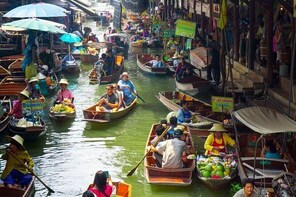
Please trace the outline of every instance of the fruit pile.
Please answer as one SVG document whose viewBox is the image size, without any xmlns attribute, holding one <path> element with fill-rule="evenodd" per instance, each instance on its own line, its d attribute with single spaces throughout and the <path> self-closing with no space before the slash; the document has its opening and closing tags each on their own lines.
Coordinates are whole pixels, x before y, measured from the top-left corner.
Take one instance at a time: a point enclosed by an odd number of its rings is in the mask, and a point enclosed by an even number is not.
<svg viewBox="0 0 296 197">
<path fill-rule="evenodd" d="M 232 172 L 236 170 L 236 166 L 237 166 L 236 162 L 232 158 L 228 158 L 223 160 L 221 158 L 217 157 L 216 156 L 214 160 L 213 157 L 211 157 L 204 159 L 200 159 L 197 163 L 197 168 L 200 173 L 201 176 L 205 178 L 212 178 L 217 179 L 226 178 L 230 178 Z"/>
<path fill-rule="evenodd" d="M 74 108 L 71 107 L 67 105 L 63 104 L 56 104 L 55 106 L 51 108 L 51 112 L 58 113 L 72 113 L 74 112 Z"/>
</svg>

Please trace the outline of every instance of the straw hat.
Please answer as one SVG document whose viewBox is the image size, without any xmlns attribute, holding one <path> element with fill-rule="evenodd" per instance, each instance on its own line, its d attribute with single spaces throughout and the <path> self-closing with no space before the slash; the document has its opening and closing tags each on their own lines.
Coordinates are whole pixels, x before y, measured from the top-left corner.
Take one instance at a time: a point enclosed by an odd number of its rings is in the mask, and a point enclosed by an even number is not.
<svg viewBox="0 0 296 197">
<path fill-rule="evenodd" d="M 23 144 L 24 140 L 21 136 L 17 135 L 12 136 L 14 137 L 9 137 L 10 141 L 12 141 L 17 142 L 20 146 L 21 144 L 21 146 L 24 150 L 25 148 Z"/>
<path fill-rule="evenodd" d="M 178 129 L 184 132 L 185 131 L 185 127 L 181 125 L 177 125 L 177 126 L 174 130 Z"/>
<path fill-rule="evenodd" d="M 45 79 L 47 77 L 45 75 L 40 72 L 36 75 L 36 78 L 39 80 Z"/>
<path fill-rule="evenodd" d="M 129 76 L 127 72 L 123 72 L 120 76 L 121 79 L 123 76 L 127 76 L 129 79 Z"/>
<path fill-rule="evenodd" d="M 180 56 L 177 50 L 175 51 L 177 52 L 175 52 L 173 57 L 171 58 L 175 59 L 180 58 Z"/>
<path fill-rule="evenodd" d="M 223 126 L 222 124 L 214 123 L 212 127 L 209 131 L 222 132 L 227 131 Z"/>
<path fill-rule="evenodd" d="M 20 94 L 28 98 L 29 98 L 29 92 L 26 90 L 24 90 L 20 92 Z"/>
<path fill-rule="evenodd" d="M 29 83 L 36 82 L 39 80 L 35 77 L 32 77 L 29 82 Z"/>
<path fill-rule="evenodd" d="M 62 78 L 59 82 L 59 84 L 64 84 L 69 85 L 68 81 L 67 80 L 67 79 Z"/>
</svg>

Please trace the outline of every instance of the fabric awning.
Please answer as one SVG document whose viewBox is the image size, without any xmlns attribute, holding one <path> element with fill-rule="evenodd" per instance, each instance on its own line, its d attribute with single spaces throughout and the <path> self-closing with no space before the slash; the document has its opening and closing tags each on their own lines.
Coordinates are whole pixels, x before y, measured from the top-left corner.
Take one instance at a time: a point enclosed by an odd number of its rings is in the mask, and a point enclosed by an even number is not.
<svg viewBox="0 0 296 197">
<path fill-rule="evenodd" d="M 292 132 L 296 132 L 296 123 L 295 121 L 280 113 L 276 111 L 269 108 L 256 106 L 257 107 L 253 107 L 241 109 L 234 112 L 233 113 L 234 116 L 242 123 L 251 129 L 261 134 L 270 134 L 275 133 Z"/>
</svg>

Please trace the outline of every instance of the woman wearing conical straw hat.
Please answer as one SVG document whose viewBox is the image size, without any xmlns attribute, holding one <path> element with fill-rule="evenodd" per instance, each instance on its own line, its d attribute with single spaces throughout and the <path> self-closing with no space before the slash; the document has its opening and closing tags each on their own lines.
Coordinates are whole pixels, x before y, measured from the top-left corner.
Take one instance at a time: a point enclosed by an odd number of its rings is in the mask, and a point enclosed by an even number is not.
<svg viewBox="0 0 296 197">
<path fill-rule="evenodd" d="M 10 188 L 15 187 L 13 188 L 23 189 L 28 186 L 31 182 L 32 180 L 32 175 L 28 172 L 33 170 L 34 164 L 34 163 L 31 157 L 27 151 L 26 150 L 23 144 L 24 140 L 21 136 L 17 135 L 16 135 L 12 137 L 9 137 L 10 143 L 10 144 L 6 150 L 6 153 L 2 155 L 2 159 L 7 160 L 7 162 L 4 170 L 1 176 L 1 178 L 3 181 L 5 186 L 9 187 Z M 27 165 L 28 169 L 24 166 Z M 20 162 L 21 160 L 22 164 Z"/>
<path fill-rule="evenodd" d="M 19 100 L 16 101 L 14 105 L 12 110 L 7 114 L 10 116 L 12 116 L 16 118 L 17 119 L 21 119 L 23 117 L 22 110 L 22 101 L 26 99 L 29 99 L 29 92 L 26 90 L 24 90 L 20 92 L 20 96 Z"/>
<path fill-rule="evenodd" d="M 235 148 L 236 146 L 235 142 L 230 136 L 225 133 L 223 133 L 227 131 L 222 124 L 214 123 L 212 127 L 209 131 L 212 132 L 207 138 L 205 142 L 204 147 L 206 150 L 206 151 L 205 155 L 219 155 L 222 153 L 226 153 L 226 146 L 229 145 Z"/>
<path fill-rule="evenodd" d="M 67 79 L 62 78 L 64 79 L 61 79 L 59 83 L 61 87 L 62 88 L 58 91 L 56 101 L 55 99 L 55 104 L 58 104 L 62 102 L 73 103 L 74 101 L 74 97 L 72 93 L 67 87 L 69 84 L 67 80 Z"/>
</svg>

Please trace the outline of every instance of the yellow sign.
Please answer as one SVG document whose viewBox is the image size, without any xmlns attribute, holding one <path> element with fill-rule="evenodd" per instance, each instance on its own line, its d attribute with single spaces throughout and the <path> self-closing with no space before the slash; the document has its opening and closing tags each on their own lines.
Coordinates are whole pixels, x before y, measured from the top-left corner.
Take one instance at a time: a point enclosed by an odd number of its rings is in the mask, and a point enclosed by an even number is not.
<svg viewBox="0 0 296 197">
<path fill-rule="evenodd" d="M 196 23 L 192 22 L 190 22 L 178 19 L 176 23 L 176 30 L 175 35 L 181 36 L 183 37 L 194 38 L 195 34 L 196 27 Z"/>
<path fill-rule="evenodd" d="M 215 112 L 228 112 L 228 113 L 234 110 L 234 101 L 232 97 L 224 97 L 212 96 L 212 111 Z"/>
<path fill-rule="evenodd" d="M 45 105 L 45 102 L 40 99 L 34 99 L 30 100 L 23 100 L 22 103 L 22 111 L 23 113 L 32 112 L 30 113 L 37 112 L 42 112 Z"/>
</svg>

